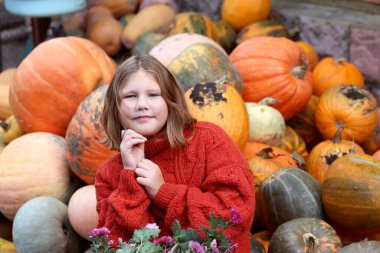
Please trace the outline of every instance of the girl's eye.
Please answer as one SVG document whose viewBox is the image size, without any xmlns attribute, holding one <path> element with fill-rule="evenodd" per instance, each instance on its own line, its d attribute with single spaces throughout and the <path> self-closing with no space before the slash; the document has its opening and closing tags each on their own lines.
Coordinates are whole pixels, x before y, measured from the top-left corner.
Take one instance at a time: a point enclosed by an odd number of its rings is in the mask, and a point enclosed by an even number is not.
<svg viewBox="0 0 380 253">
<path fill-rule="evenodd" d="M 124 98 L 135 98 L 137 96 L 135 95 L 128 95 L 124 96 Z"/>
<path fill-rule="evenodd" d="M 160 96 L 161 95 L 157 93 L 153 93 L 149 95 L 152 97 Z"/>
</svg>

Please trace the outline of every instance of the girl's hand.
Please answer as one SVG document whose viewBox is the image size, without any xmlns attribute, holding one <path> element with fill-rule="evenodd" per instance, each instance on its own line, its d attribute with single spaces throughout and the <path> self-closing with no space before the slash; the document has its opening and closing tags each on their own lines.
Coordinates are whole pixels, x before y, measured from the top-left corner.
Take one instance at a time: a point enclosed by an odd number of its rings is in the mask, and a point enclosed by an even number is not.
<svg viewBox="0 0 380 253">
<path fill-rule="evenodd" d="M 135 170 L 137 166 L 138 162 L 140 162 L 144 157 L 144 144 L 147 139 L 145 137 L 138 133 L 132 130 L 128 129 L 129 130 L 122 130 L 121 135 L 122 133 L 122 141 L 120 145 L 120 150 L 124 169 L 130 169 Z"/>
<path fill-rule="evenodd" d="M 149 197 L 153 200 L 157 193 L 160 188 L 165 182 L 162 175 L 161 171 L 158 165 L 147 159 L 144 159 L 138 163 L 135 172 L 137 176 L 136 180 L 139 184 L 143 186 L 147 192 Z"/>
</svg>

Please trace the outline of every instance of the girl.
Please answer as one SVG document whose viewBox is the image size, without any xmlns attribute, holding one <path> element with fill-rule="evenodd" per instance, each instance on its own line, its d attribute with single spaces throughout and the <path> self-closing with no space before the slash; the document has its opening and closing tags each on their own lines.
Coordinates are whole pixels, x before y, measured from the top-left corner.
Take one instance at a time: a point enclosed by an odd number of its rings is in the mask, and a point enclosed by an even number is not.
<svg viewBox="0 0 380 253">
<path fill-rule="evenodd" d="M 248 165 L 235 144 L 221 128 L 211 123 L 197 122 L 190 114 L 185 103 L 182 92 L 171 73 L 157 60 L 148 54 L 142 56 L 132 56 L 119 66 L 107 91 L 102 118 L 102 124 L 106 133 L 106 143 L 113 149 L 118 149 L 120 153 L 108 161 L 98 169 L 95 182 L 97 202 L 97 211 L 99 215 L 98 227 L 104 226 L 110 229 L 112 238 L 116 243 L 119 236 L 126 242 L 136 229 L 143 227 L 149 223 L 156 223 L 164 235 L 170 234 L 173 222 L 177 219 L 184 228 L 190 227 L 199 230 L 200 225 L 208 227 L 209 213 L 229 219 L 229 210 L 234 208 L 239 210 L 244 220 L 237 226 L 227 229 L 226 232 L 238 246 L 237 252 L 250 252 L 249 232 L 253 219 L 255 200 L 252 174 Z"/>
</svg>

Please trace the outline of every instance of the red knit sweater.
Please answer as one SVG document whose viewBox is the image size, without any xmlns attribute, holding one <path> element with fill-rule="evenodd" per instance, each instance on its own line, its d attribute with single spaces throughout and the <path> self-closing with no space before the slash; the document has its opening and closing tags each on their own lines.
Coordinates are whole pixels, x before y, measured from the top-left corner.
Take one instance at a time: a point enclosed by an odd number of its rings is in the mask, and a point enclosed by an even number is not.
<svg viewBox="0 0 380 253">
<path fill-rule="evenodd" d="M 136 229 L 143 227 L 149 223 L 157 223 L 161 230 L 161 235 L 170 235 L 173 222 L 178 219 L 183 228 L 191 227 L 197 229 L 202 225 L 208 227 L 209 213 L 229 219 L 229 210 L 235 208 L 239 210 L 243 217 L 243 221 L 240 225 L 229 228 L 225 231 L 238 245 L 237 252 L 246 253 L 250 251 L 249 231 L 253 221 L 255 198 L 252 174 L 248 164 L 241 154 L 237 147 L 225 132 L 219 127 L 213 124 L 205 122 L 197 122 L 195 126 L 195 134 L 185 147 L 177 149 L 171 149 L 167 141 L 159 141 L 157 137 L 149 138 L 145 144 L 145 158 L 151 160 L 160 167 L 165 182 L 159 190 L 154 200 L 150 199 L 142 186 L 137 183 L 134 171 L 123 169 L 120 153 L 100 167 L 97 173 L 95 182 L 97 202 L 97 211 L 99 215 L 98 227 L 106 226 L 111 232 L 111 239 L 115 241 L 120 237 L 127 241 Z M 189 136 L 189 131 L 185 130 L 185 136 Z"/>
</svg>

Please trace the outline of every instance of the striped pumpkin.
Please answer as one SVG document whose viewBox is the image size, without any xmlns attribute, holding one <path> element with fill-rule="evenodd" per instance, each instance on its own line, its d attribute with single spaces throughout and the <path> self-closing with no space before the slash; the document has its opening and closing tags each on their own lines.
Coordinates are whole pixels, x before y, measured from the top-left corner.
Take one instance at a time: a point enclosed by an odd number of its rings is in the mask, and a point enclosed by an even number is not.
<svg viewBox="0 0 380 253">
<path fill-rule="evenodd" d="M 239 44 L 242 42 L 251 38 L 262 36 L 281 37 L 289 37 L 288 29 L 283 25 L 279 22 L 274 20 L 266 20 L 264 21 L 256 22 L 249 25 L 245 27 L 239 32 L 237 36 L 236 43 Z"/>
<path fill-rule="evenodd" d="M 181 12 L 183 13 L 176 14 L 174 24 L 170 32 L 170 35 L 173 35 L 181 33 L 195 33 L 203 35 L 212 38 L 212 23 L 208 16 L 198 12 Z"/>
</svg>

